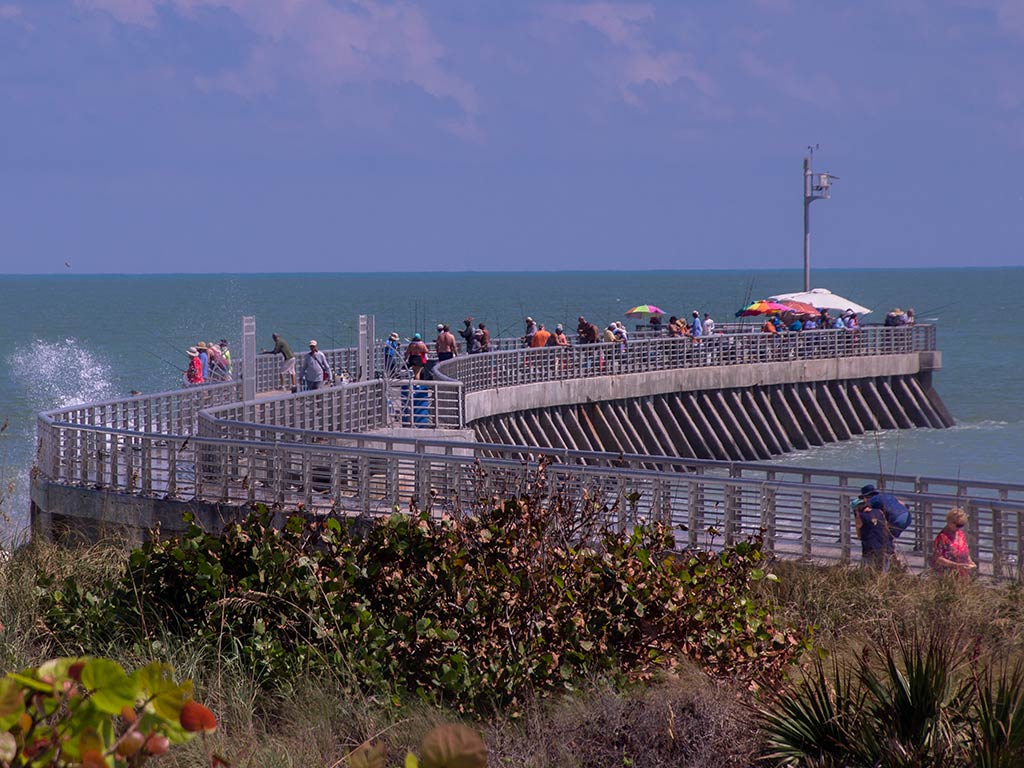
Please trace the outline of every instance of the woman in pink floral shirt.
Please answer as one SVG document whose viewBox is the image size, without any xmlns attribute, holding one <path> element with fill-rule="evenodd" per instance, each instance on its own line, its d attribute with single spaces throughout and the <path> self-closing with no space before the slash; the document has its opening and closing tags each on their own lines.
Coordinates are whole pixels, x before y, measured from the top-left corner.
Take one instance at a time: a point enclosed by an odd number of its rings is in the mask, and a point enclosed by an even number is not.
<svg viewBox="0 0 1024 768">
<path fill-rule="evenodd" d="M 961 508 L 955 507 L 947 515 L 947 521 L 946 525 L 935 538 L 933 549 L 932 566 L 938 573 L 952 573 L 964 578 L 968 577 L 971 570 L 976 569 L 977 565 L 971 558 L 967 539 L 963 529 L 967 521 L 967 515 Z"/>
</svg>

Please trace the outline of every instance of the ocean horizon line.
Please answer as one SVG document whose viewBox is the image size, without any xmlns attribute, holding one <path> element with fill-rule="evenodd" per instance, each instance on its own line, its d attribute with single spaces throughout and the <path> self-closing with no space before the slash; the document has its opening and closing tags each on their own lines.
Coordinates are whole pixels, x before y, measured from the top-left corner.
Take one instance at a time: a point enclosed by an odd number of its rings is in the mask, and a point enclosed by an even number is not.
<svg viewBox="0 0 1024 768">
<path fill-rule="evenodd" d="M 802 274 L 802 268 L 774 267 L 746 268 L 702 268 L 573 269 L 517 269 L 471 270 L 463 269 L 412 271 L 408 270 L 380 271 L 311 271 L 237 272 L 62 272 L 24 273 L 16 272 L 0 273 L 0 277 L 14 279 L 37 278 L 136 278 L 191 277 L 266 277 L 271 278 L 290 277 L 345 276 L 369 277 L 374 276 L 385 276 L 518 275 L 543 274 L 579 275 L 666 274 L 730 273 L 745 274 Z M 820 273 L 905 272 L 933 271 L 946 272 L 1014 270 L 1024 270 L 1023 265 L 984 266 L 972 265 L 914 267 L 817 267 L 812 270 L 812 275 Z"/>
</svg>

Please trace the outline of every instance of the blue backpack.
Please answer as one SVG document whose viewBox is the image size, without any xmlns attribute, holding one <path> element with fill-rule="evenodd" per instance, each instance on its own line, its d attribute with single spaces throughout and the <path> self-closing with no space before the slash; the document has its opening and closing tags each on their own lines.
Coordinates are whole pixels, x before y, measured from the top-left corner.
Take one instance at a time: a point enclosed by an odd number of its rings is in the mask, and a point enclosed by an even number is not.
<svg viewBox="0 0 1024 768">
<path fill-rule="evenodd" d="M 897 537 L 912 524 L 912 515 L 908 508 L 893 495 L 889 493 L 879 492 L 874 497 L 881 499 L 887 523 L 894 537 Z"/>
</svg>

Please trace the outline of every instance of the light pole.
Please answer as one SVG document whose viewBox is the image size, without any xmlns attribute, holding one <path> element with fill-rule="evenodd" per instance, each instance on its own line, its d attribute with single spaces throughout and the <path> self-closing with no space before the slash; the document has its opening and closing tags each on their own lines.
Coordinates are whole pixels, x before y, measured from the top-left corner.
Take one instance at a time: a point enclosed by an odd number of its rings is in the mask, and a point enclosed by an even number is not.
<svg viewBox="0 0 1024 768">
<path fill-rule="evenodd" d="M 817 145 L 808 146 L 809 154 L 803 159 L 804 182 L 804 255 L 803 259 L 804 281 L 804 292 L 810 291 L 810 218 L 809 214 L 810 204 L 816 200 L 823 199 L 830 199 L 831 182 L 839 178 L 828 173 L 813 174 L 811 168 L 811 160 Z"/>
</svg>

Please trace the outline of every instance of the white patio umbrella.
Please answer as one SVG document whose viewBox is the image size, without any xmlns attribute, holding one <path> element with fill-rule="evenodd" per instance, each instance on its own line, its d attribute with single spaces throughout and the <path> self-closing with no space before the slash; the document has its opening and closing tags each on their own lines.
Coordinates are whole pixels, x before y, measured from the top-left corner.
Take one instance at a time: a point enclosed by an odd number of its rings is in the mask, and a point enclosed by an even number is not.
<svg viewBox="0 0 1024 768">
<path fill-rule="evenodd" d="M 792 300 L 807 303 L 819 309 L 826 309 L 841 312 L 851 309 L 857 315 L 867 315 L 871 310 L 863 306 L 823 288 L 814 288 L 809 291 L 774 295 L 767 298 L 775 301 Z"/>
</svg>

